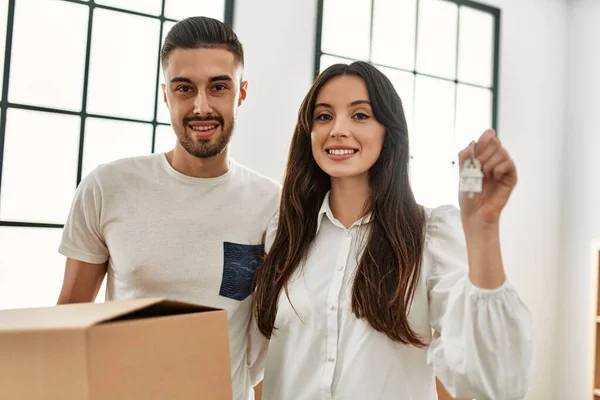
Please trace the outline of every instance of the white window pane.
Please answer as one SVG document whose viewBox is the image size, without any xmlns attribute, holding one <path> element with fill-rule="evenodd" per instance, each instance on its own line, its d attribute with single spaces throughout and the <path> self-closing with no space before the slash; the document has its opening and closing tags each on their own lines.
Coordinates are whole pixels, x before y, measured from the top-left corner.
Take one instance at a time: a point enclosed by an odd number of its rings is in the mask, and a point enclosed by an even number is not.
<svg viewBox="0 0 600 400">
<path fill-rule="evenodd" d="M 467 7 L 460 7 L 459 47 L 458 54 L 459 59 L 458 68 L 458 79 L 467 82 L 484 86 L 491 87 L 492 83 L 494 48 L 494 19 L 492 15 L 488 13 Z"/>
<path fill-rule="evenodd" d="M 82 176 L 86 176 L 90 172 L 99 165 L 119 159 L 148 154 L 151 154 L 152 136 L 152 125 L 138 123 L 117 121 L 95 118 L 90 118 L 86 120 L 83 161 Z"/>
<path fill-rule="evenodd" d="M 412 70 L 414 66 L 416 10 L 416 0 L 374 0 L 374 12 L 373 33 L 372 54 L 371 59 L 375 63 Z"/>
<path fill-rule="evenodd" d="M 456 125 L 456 131 L 454 147 L 457 152 L 463 149 L 473 140 L 477 140 L 485 130 L 492 127 L 492 93 L 489 89 L 485 89 L 459 84 L 457 87 L 457 102 Z"/>
<path fill-rule="evenodd" d="M 5 55 L 6 31 L 7 27 L 8 7 L 8 0 L 0 0 L 0 93 L 2 93 L 3 87 L 3 78 Z"/>
<path fill-rule="evenodd" d="M 54 306 L 58 298 L 62 284 L 64 273 L 65 257 L 57 253 L 62 233 L 62 229 L 50 228 L 0 227 L 0 309 Z"/>
<path fill-rule="evenodd" d="M 456 59 L 456 41 L 457 29 L 458 7 L 455 3 L 443 0 L 421 0 L 419 4 L 419 15 L 417 45 L 417 68 L 418 72 L 447 78 L 451 79 L 455 79 Z"/>
<path fill-rule="evenodd" d="M 419 158 L 425 156 L 431 159 L 449 162 L 452 158 L 451 154 L 454 135 L 454 107 L 455 83 L 417 75 L 415 85 L 415 128 L 411 137 L 412 154 Z"/>
<path fill-rule="evenodd" d="M 7 114 L 6 137 L 2 178 L 2 190 L 0 194 L 0 219 L 5 220 L 61 224 L 65 222 L 76 185 L 80 124 L 80 117 L 16 109 L 9 109 Z"/>
<path fill-rule="evenodd" d="M 95 3 L 97 4 L 110 6 L 122 9 L 134 11 L 147 14 L 159 16 L 161 12 L 162 0 L 96 0 Z"/>
<path fill-rule="evenodd" d="M 170 124 L 171 123 L 169 111 L 164 101 L 163 89 L 160 86 L 160 84 L 165 84 L 164 73 L 161 66 L 161 72 L 159 77 L 159 85 L 157 93 L 158 98 L 157 117 L 158 122 L 166 123 Z M 161 47 L 164 42 L 166 36 L 169 31 L 175 23 L 169 21 L 163 22 L 163 29 L 161 41 Z"/>
<path fill-rule="evenodd" d="M 415 157 L 411 162 L 410 167 L 411 185 L 416 199 L 418 203 L 427 207 L 435 207 L 446 204 L 451 204 L 458 207 L 458 192 L 459 174 L 457 166 L 446 160 L 435 159 L 428 157 Z"/>
<path fill-rule="evenodd" d="M 413 121 L 413 104 L 414 82 L 414 74 L 406 72 L 378 66 L 377 68 L 387 76 L 394 86 L 401 99 L 405 115 L 407 121 L 408 131 L 412 132 L 414 126 Z"/>
<path fill-rule="evenodd" d="M 173 149 L 176 143 L 176 136 L 171 126 L 158 125 L 156 129 L 155 148 L 155 153 L 167 152 Z"/>
<path fill-rule="evenodd" d="M 62 1 L 19 0 L 16 4 L 9 91 L 9 100 L 12 102 L 77 111 L 81 111 L 89 7 Z M 43 34 L 32 34 L 32 32 L 43 32 Z"/>
<path fill-rule="evenodd" d="M 354 60 L 337 57 L 326 55 L 322 55 L 320 59 L 320 63 L 319 70 L 320 68 L 320 73 L 324 71 L 326 69 L 331 66 L 339 63 L 348 65 L 355 61 Z"/>
<path fill-rule="evenodd" d="M 187 0 L 166 0 L 165 9 L 165 17 L 178 20 L 193 16 L 204 16 L 214 18 L 223 21 L 224 17 L 225 0 L 197 0 L 193 1 Z"/>
<path fill-rule="evenodd" d="M 170 124 L 171 123 L 169 111 L 167 106 L 164 100 L 164 93 L 162 88 L 159 83 L 157 95 L 157 99 L 158 103 L 157 108 L 157 122 Z"/>
<path fill-rule="evenodd" d="M 156 78 L 159 50 L 159 19 L 130 15 L 123 13 L 96 9 L 94 15 L 87 109 L 88 113 L 149 120 L 153 120 Z"/>
<path fill-rule="evenodd" d="M 346 0 L 324 0 L 323 11 L 321 50 L 324 52 L 355 59 L 367 60 L 369 56 L 370 23 L 371 11 L 371 0 L 353 0 L 351 7 Z"/>
</svg>

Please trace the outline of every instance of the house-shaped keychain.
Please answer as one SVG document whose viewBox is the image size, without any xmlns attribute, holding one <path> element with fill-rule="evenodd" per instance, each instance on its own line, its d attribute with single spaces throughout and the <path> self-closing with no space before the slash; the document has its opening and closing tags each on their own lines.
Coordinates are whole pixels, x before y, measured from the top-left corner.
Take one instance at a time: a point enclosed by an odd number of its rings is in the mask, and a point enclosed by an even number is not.
<svg viewBox="0 0 600 400">
<path fill-rule="evenodd" d="M 467 192 L 469 198 L 473 198 L 474 193 L 480 193 L 482 190 L 482 186 L 483 174 L 481 170 L 481 164 L 479 160 L 471 157 L 465 161 L 463 169 L 460 175 L 460 192 Z"/>
</svg>

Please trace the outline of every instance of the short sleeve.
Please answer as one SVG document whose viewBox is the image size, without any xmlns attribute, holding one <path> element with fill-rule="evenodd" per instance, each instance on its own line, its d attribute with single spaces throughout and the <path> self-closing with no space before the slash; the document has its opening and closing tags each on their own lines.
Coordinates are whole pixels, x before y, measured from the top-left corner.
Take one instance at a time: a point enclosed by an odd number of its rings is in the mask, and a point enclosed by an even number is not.
<svg viewBox="0 0 600 400">
<path fill-rule="evenodd" d="M 69 258 L 84 262 L 96 264 L 101 264 L 107 261 L 109 253 L 102 235 L 101 219 L 102 205 L 102 193 L 101 188 L 98 182 L 98 170 L 96 169 L 83 179 L 77 189 L 70 210 L 69 215 L 64 227 L 61 241 L 58 249 L 59 253 Z"/>
<path fill-rule="evenodd" d="M 252 385 L 255 386 L 263 379 L 264 372 L 267 353 L 269 344 L 269 340 L 261 333 L 256 324 L 256 320 L 253 312 L 248 333 L 248 360 Z M 279 213 L 277 212 L 270 221 L 265 232 L 265 252 L 268 253 L 272 246 L 276 234 L 279 218 Z"/>
<path fill-rule="evenodd" d="M 273 245 L 274 241 L 277 231 L 279 220 L 279 212 L 277 212 L 271 220 L 268 225 L 265 236 L 265 252 L 268 253 Z"/>
</svg>

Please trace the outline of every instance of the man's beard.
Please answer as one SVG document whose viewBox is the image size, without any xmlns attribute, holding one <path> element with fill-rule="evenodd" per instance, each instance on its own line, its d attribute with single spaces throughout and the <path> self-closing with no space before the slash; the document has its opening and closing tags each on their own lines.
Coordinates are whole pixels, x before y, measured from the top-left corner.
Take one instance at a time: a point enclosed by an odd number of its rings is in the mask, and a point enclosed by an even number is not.
<svg viewBox="0 0 600 400">
<path fill-rule="evenodd" d="M 230 142 L 234 127 L 234 122 L 232 119 L 231 123 L 226 126 L 222 117 L 220 116 L 210 116 L 205 118 L 196 117 L 188 118 L 184 118 L 183 125 L 185 130 L 179 141 L 182 147 L 191 155 L 198 158 L 209 158 L 214 157 L 222 153 Z M 193 121 L 216 121 L 220 130 L 219 136 L 213 142 L 213 138 L 201 139 L 190 136 L 187 131 L 189 122 Z"/>
</svg>

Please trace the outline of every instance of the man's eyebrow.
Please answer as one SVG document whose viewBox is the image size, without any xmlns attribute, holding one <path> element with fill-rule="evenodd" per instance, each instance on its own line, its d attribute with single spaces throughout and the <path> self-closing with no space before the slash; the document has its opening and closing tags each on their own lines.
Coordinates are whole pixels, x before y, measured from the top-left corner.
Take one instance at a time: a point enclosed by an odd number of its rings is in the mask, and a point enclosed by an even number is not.
<svg viewBox="0 0 600 400">
<path fill-rule="evenodd" d="M 192 83 L 191 79 L 184 77 L 175 77 L 170 80 L 170 83 L 188 83 L 192 84 Z"/>
<path fill-rule="evenodd" d="M 220 76 L 216 76 L 209 78 L 210 83 L 211 82 L 222 81 L 226 81 L 233 82 L 233 78 L 231 76 L 227 75 L 218 75 Z"/>
<path fill-rule="evenodd" d="M 209 78 L 209 82 L 225 81 L 232 82 L 233 82 L 233 78 L 231 76 L 227 75 L 217 75 L 219 76 L 214 76 Z M 186 77 L 175 77 L 170 80 L 170 83 L 186 83 L 193 84 L 192 80 Z"/>
</svg>

